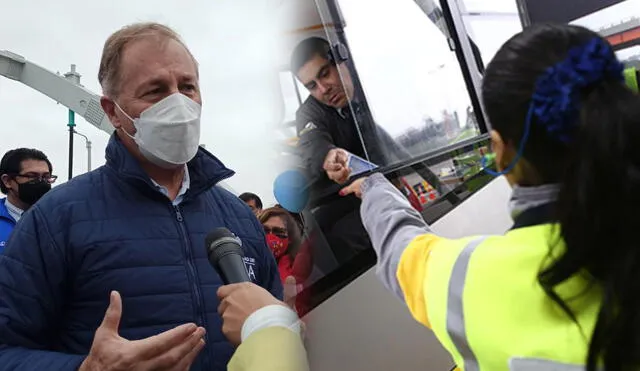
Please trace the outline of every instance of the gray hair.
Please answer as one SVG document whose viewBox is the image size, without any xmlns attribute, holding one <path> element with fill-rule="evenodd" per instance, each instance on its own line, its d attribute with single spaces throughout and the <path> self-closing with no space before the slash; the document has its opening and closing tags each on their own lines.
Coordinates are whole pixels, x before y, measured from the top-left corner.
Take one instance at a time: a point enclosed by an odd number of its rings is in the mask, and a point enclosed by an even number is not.
<svg viewBox="0 0 640 371">
<path fill-rule="evenodd" d="M 156 38 L 162 41 L 174 40 L 180 43 L 187 50 L 197 67 L 197 62 L 179 35 L 173 30 L 167 26 L 153 22 L 148 22 L 144 23 L 135 23 L 124 27 L 112 34 L 106 41 L 104 45 L 98 75 L 98 79 L 105 95 L 113 97 L 118 96 L 121 82 L 120 67 L 123 53 L 125 49 L 130 43 L 151 37 Z"/>
</svg>

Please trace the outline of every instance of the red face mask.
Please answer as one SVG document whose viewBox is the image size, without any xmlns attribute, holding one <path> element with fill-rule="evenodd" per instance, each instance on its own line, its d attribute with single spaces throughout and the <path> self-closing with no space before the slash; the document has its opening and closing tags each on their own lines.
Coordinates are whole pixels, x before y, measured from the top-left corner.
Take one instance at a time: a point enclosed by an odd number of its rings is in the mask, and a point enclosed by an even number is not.
<svg viewBox="0 0 640 371">
<path fill-rule="evenodd" d="M 283 238 L 279 237 L 272 233 L 268 233 L 266 236 L 267 245 L 271 250 L 276 259 L 280 258 L 287 252 L 289 244 L 289 238 Z"/>
</svg>

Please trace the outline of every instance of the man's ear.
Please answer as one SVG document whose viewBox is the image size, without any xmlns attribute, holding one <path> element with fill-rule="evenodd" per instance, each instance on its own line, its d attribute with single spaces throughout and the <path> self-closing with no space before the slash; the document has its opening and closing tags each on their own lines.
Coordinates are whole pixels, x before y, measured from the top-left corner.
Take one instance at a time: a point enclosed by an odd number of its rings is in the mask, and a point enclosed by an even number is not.
<svg viewBox="0 0 640 371">
<path fill-rule="evenodd" d="M 9 186 L 10 176 L 7 174 L 3 174 L 0 178 L 0 180 L 3 184 L 6 187 L 4 188 L 9 188 Z"/>
<path fill-rule="evenodd" d="M 112 125 L 116 130 L 120 129 L 121 125 L 118 118 L 116 114 L 116 106 L 113 100 L 105 96 L 101 96 L 100 103 L 102 108 L 107 115 Z"/>
</svg>

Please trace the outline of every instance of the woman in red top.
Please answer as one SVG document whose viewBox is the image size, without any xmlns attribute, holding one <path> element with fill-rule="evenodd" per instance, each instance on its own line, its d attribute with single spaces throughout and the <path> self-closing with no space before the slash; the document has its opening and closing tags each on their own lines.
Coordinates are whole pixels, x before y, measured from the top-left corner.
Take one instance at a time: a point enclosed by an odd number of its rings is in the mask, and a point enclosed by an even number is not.
<svg viewBox="0 0 640 371">
<path fill-rule="evenodd" d="M 302 228 L 288 211 L 280 207 L 273 207 L 263 210 L 259 215 L 259 219 L 264 228 L 266 236 L 267 244 L 271 250 L 278 264 L 281 279 L 285 287 L 285 291 L 294 291 L 293 293 L 285 294 L 289 299 L 294 299 L 295 295 L 302 291 L 304 283 L 310 275 L 312 268 L 312 260 L 309 243 L 303 243 Z M 300 298 L 296 298 L 296 307 L 300 304 Z"/>
</svg>

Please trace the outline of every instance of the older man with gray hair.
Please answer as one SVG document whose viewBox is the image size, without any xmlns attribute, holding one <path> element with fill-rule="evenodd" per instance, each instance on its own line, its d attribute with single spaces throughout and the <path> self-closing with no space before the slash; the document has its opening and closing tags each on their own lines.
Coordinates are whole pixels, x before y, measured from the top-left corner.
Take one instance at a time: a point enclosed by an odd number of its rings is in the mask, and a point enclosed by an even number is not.
<svg viewBox="0 0 640 371">
<path fill-rule="evenodd" d="M 224 370 L 235 349 L 222 334 L 216 291 L 223 283 L 208 261 L 204 244 L 205 234 L 218 227 L 227 227 L 242 240 L 250 278 L 279 299 L 283 295 L 276 264 L 266 245 L 261 226 L 245 203 L 216 184 L 234 174 L 210 153 L 199 147 L 201 102 L 196 60 L 176 33 L 167 27 L 156 23 L 129 25 L 115 33 L 105 42 L 99 75 L 104 94 L 101 103 L 116 130 L 107 147 L 105 165 L 52 190 L 22 216 L 0 260 L 0 370 Z"/>
</svg>

